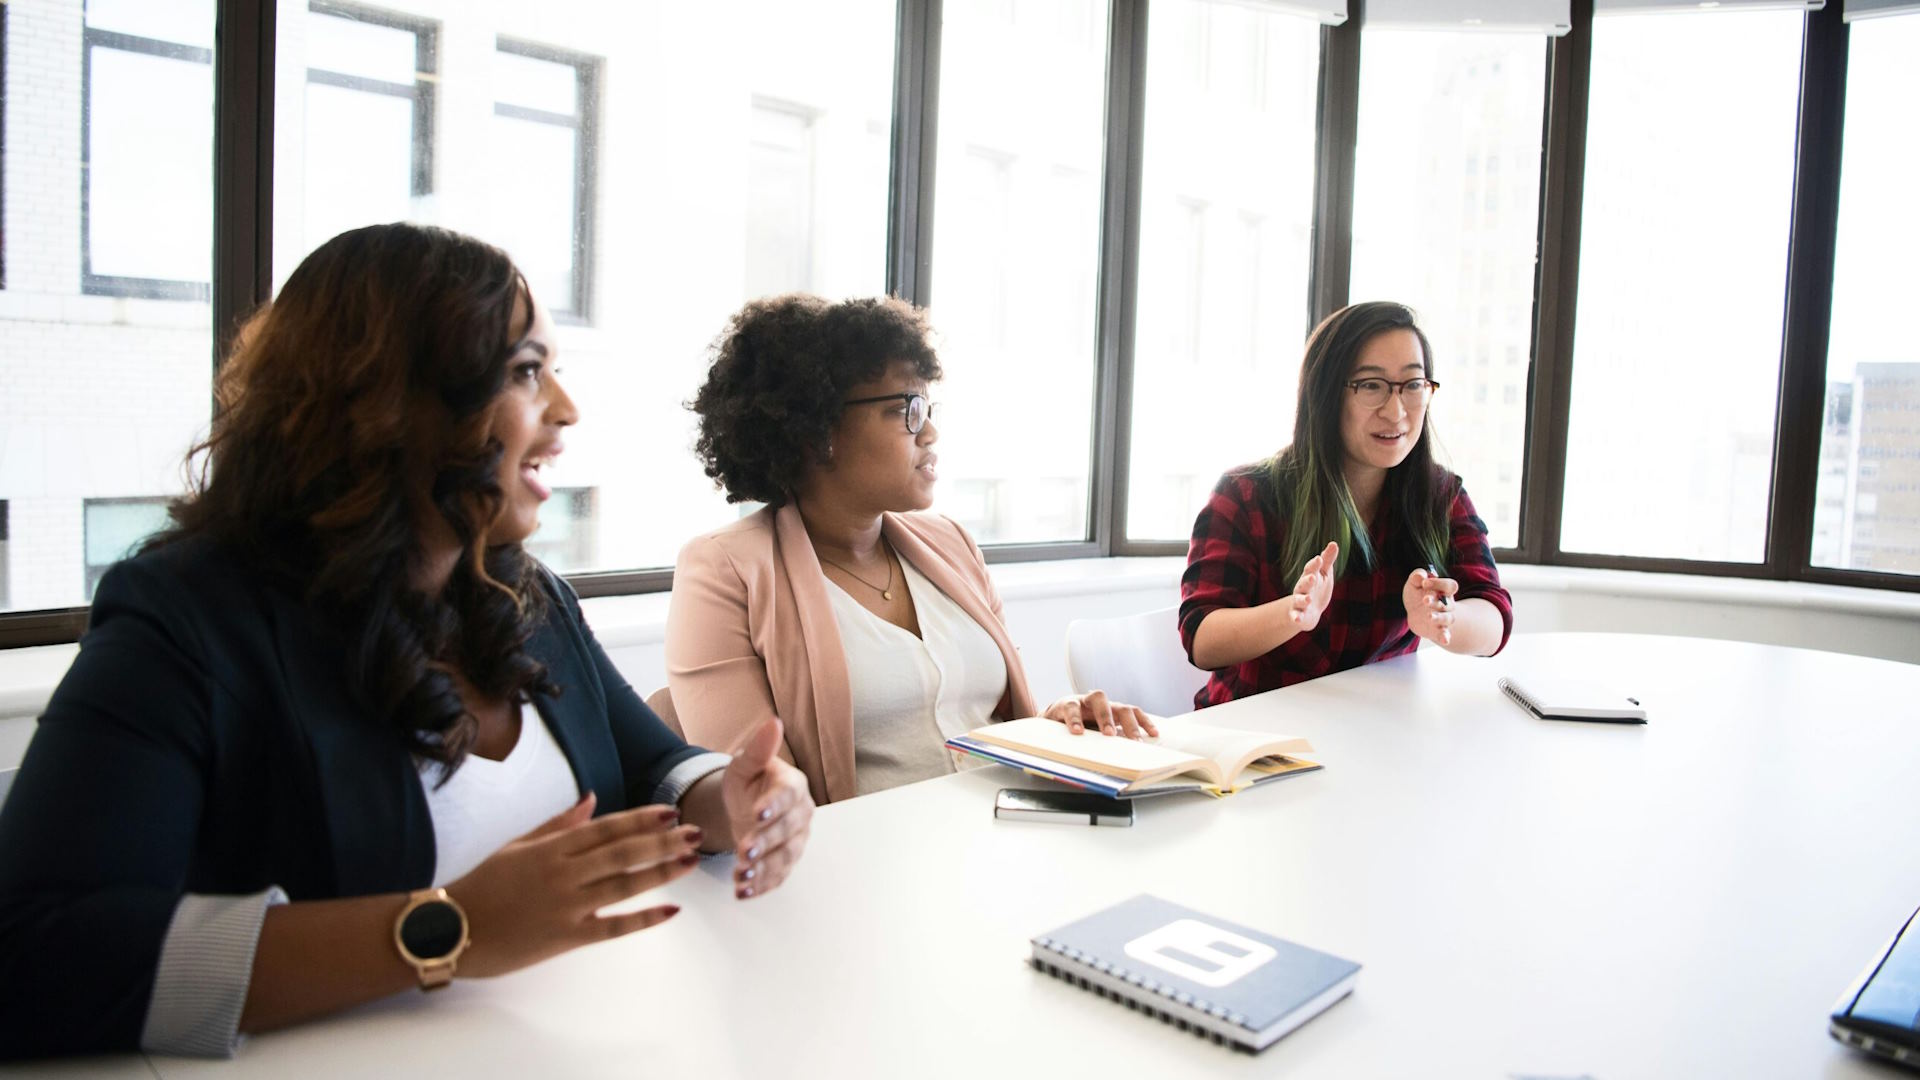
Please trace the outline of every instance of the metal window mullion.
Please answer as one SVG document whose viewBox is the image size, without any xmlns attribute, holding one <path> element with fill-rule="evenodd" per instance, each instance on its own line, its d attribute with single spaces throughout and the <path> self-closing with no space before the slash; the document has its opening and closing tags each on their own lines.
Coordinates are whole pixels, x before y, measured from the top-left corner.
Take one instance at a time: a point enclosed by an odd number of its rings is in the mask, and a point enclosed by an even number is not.
<svg viewBox="0 0 1920 1080">
<path fill-rule="evenodd" d="M 1807 15 L 1803 48 L 1796 165 L 1777 406 L 1772 488 L 1768 516 L 1767 563 L 1777 578 L 1803 577 L 1811 568 L 1811 547 L 1817 498 L 1835 271 L 1849 32 L 1837 4 Z"/>
<path fill-rule="evenodd" d="M 1546 116 L 1533 355 L 1529 373 L 1529 411 L 1521 512 L 1521 546 L 1532 562 L 1559 563 L 1564 493 L 1579 261 L 1592 42 L 1593 0 L 1574 0 L 1571 12 L 1572 30 L 1552 43 Z"/>
<path fill-rule="evenodd" d="M 1090 464 L 1089 520 L 1091 539 L 1102 557 L 1128 551 L 1127 528 L 1130 481 L 1135 329 L 1138 298 L 1140 228 L 1143 179 L 1144 118 L 1146 109 L 1149 0 L 1111 0 L 1106 71 L 1103 191 L 1096 298 L 1096 359 L 1094 377 L 1094 426 Z"/>
<path fill-rule="evenodd" d="M 1348 0 L 1349 19 L 1340 26 L 1323 28 L 1317 100 L 1314 214 L 1309 281 L 1309 326 L 1313 326 L 1348 303 L 1353 241 L 1353 201 L 1357 147 L 1358 106 L 1364 0 Z"/>
<path fill-rule="evenodd" d="M 886 289 L 888 294 L 925 307 L 931 300 L 930 274 L 936 161 L 942 0 L 898 0 L 886 263 Z"/>
<path fill-rule="evenodd" d="M 272 278 L 272 206 L 276 4 L 264 0 L 219 0 L 214 64 L 215 92 L 212 320 L 214 332 L 213 363 L 216 369 L 243 317 L 269 298 Z"/>
</svg>

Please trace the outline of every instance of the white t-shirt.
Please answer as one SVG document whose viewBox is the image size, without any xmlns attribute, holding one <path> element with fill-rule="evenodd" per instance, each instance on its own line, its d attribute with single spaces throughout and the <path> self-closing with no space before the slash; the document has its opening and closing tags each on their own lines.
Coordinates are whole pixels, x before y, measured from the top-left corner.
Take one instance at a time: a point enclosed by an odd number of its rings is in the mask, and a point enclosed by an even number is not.
<svg viewBox="0 0 1920 1080">
<path fill-rule="evenodd" d="M 460 878 L 504 846 L 572 806 L 582 795 L 572 769 L 546 723 L 531 704 L 521 706 L 519 738 L 507 756 L 498 762 L 470 754 L 448 782 L 440 786 L 440 764 L 423 760 L 418 767 L 434 827 L 436 858 L 433 886 L 442 886 Z"/>
<path fill-rule="evenodd" d="M 828 591 L 848 662 L 855 740 L 857 795 L 954 772 L 953 754 L 944 748 L 945 739 L 986 725 L 1007 687 L 1008 674 L 1005 660 L 994 640 L 965 610 L 902 559 L 903 578 L 914 602 L 921 634 L 920 638 L 868 611 L 830 578 Z"/>
</svg>

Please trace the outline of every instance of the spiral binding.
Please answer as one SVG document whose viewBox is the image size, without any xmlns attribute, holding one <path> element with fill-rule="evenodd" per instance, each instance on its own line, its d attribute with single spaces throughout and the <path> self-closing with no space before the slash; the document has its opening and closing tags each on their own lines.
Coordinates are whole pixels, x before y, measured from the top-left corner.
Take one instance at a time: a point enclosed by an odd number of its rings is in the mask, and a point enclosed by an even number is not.
<svg viewBox="0 0 1920 1080">
<path fill-rule="evenodd" d="M 1542 711 L 1538 705 L 1522 691 L 1510 679 L 1502 678 L 1498 685 L 1502 692 L 1517 704 L 1524 708 L 1531 714 L 1537 717 L 1542 716 Z"/>
<path fill-rule="evenodd" d="M 1032 942 L 1038 947 L 1053 953 L 1067 961 L 1115 978 L 1147 994 L 1155 995 L 1175 1004 L 1197 1010 L 1212 1018 L 1245 1029 L 1246 1016 L 1138 974 L 1047 937 L 1039 937 Z M 1035 969 L 1136 1011 L 1218 1044 L 1240 1046 L 1239 1041 L 1143 1000 L 1118 993 L 1070 968 L 1047 962 L 1036 956 L 1030 962 Z"/>
</svg>

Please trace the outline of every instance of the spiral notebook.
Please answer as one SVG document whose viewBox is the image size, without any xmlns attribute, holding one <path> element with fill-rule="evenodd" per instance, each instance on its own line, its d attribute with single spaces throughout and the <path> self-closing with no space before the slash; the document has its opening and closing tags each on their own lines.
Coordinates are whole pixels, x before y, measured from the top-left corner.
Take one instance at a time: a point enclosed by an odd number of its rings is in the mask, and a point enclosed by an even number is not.
<svg viewBox="0 0 1920 1080">
<path fill-rule="evenodd" d="M 1554 675 L 1529 674 L 1520 679 L 1502 677 L 1497 685 L 1507 697 L 1539 719 L 1592 721 L 1620 723 L 1647 723 L 1647 714 L 1639 699 L 1622 694 L 1605 686 L 1588 680 Z"/>
<path fill-rule="evenodd" d="M 1032 967 L 1212 1041 L 1255 1051 L 1268 1046 L 1352 992 L 1361 966 L 1352 962 L 1218 919 L 1144 893 L 1032 940 Z"/>
</svg>

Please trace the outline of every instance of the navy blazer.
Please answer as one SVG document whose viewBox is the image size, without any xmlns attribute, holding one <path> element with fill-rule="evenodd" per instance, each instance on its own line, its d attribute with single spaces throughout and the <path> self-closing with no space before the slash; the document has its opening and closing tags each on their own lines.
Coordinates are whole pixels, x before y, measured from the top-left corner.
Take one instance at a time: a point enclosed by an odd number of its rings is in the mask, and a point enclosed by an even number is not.
<svg viewBox="0 0 1920 1080">
<path fill-rule="evenodd" d="M 344 687 L 345 641 L 324 628 L 297 595 L 268 585 L 201 541 L 186 541 L 122 562 L 102 578 L 79 653 L 42 715 L 0 819 L 0 1058 L 138 1049 L 162 944 L 183 893 L 246 895 L 278 885 L 295 901 L 408 891 L 430 886 L 436 863 L 434 830 L 416 764 L 399 732 L 369 717 Z M 622 678 L 592 635 L 569 586 L 548 574 L 549 613 L 526 646 L 562 693 L 534 699 L 584 791 L 595 791 L 600 814 L 646 803 L 673 767 L 699 753 L 666 728 Z"/>
</svg>

